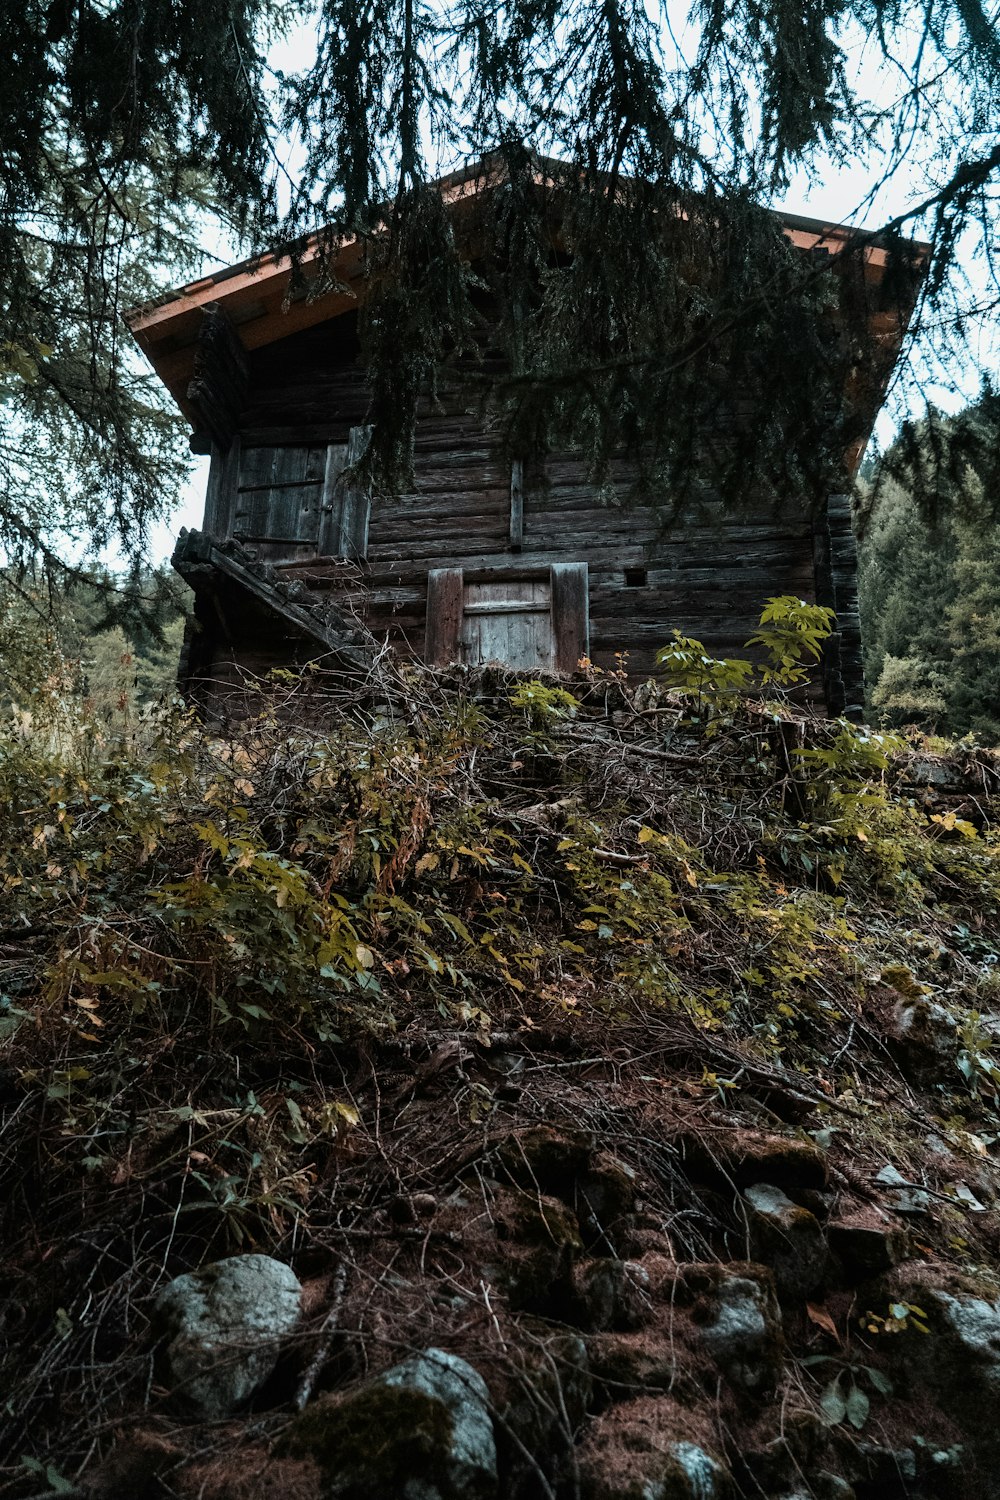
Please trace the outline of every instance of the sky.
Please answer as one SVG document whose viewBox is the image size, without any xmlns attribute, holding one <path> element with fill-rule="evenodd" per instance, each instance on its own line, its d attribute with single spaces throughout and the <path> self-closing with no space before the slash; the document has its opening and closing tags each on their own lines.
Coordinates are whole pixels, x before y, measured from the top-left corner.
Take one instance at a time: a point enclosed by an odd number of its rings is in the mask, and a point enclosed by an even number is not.
<svg viewBox="0 0 1000 1500">
<path fill-rule="evenodd" d="M 903 211 L 926 192 L 927 177 L 920 167 L 918 147 L 912 164 L 879 185 L 879 159 L 866 164 L 858 160 L 846 169 L 820 157 L 810 170 L 796 173 L 785 192 L 773 200 L 773 206 L 793 213 L 866 227 L 877 227 Z M 878 104 L 889 103 L 899 86 L 899 76 L 886 68 L 870 38 L 857 30 L 843 41 L 849 66 L 861 92 Z M 209 460 L 195 459 L 178 508 L 169 521 L 157 527 L 150 541 L 153 558 L 168 557 L 179 528 L 201 525 Z M 291 73 L 307 67 L 314 49 L 314 32 L 306 25 L 298 25 L 273 50 L 269 61 L 279 71 Z M 687 1 L 668 0 L 670 43 L 681 63 L 694 52 L 695 36 L 687 20 Z M 979 381 L 970 364 L 969 384 L 932 384 L 934 401 L 944 409 L 958 409 L 975 396 Z M 876 424 L 875 441 L 882 448 L 890 442 L 905 408 L 898 400 L 884 408 Z M 300 154 L 294 142 L 285 140 L 286 164 L 293 175 Z M 218 242 L 206 241 L 211 261 L 233 259 Z M 968 270 L 974 281 L 979 273 L 970 256 Z M 442 173 L 459 163 L 441 162 Z"/>
</svg>

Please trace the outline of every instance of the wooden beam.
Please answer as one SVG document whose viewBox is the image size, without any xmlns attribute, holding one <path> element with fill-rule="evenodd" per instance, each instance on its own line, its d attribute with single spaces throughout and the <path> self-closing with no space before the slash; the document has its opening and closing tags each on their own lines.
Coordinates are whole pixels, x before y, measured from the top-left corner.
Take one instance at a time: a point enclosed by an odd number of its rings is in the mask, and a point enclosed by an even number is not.
<svg viewBox="0 0 1000 1500">
<path fill-rule="evenodd" d="M 513 551 L 518 552 L 522 550 L 524 533 L 524 465 L 522 459 L 517 458 L 512 461 L 511 468 L 510 501 L 510 544 Z"/>
<path fill-rule="evenodd" d="M 425 658 L 428 665 L 439 667 L 455 662 L 459 658 L 464 599 L 464 583 L 461 569 L 449 568 L 434 568 L 428 574 L 426 635 L 425 642 Z"/>
<path fill-rule="evenodd" d="M 328 606 L 322 611 L 304 606 L 289 597 L 289 587 L 268 576 L 264 569 L 256 567 L 236 542 L 220 548 L 213 537 L 203 532 L 182 530 L 172 560 L 173 565 L 198 593 L 217 597 L 217 585 L 223 580 L 236 587 L 258 606 L 279 618 L 286 628 L 316 642 L 346 665 L 362 669 L 370 665 L 370 658 L 357 629 Z"/>
<path fill-rule="evenodd" d="M 550 568 L 552 618 L 555 637 L 555 666 L 557 671 L 568 674 L 576 671 L 580 659 L 589 655 L 589 581 L 587 562 L 554 563 Z"/>
<path fill-rule="evenodd" d="M 249 386 L 249 362 L 239 335 L 219 302 L 205 305 L 195 347 L 192 378 L 187 388 L 187 400 L 198 416 L 198 425 L 210 435 L 213 443 L 223 451 L 227 449 L 236 431 Z"/>
</svg>

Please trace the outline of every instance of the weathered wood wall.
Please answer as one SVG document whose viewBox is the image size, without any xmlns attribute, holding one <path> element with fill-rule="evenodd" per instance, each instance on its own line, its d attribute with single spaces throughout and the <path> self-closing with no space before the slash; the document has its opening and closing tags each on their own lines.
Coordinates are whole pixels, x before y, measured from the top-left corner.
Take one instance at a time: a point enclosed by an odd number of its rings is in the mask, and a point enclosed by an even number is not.
<svg viewBox="0 0 1000 1500">
<path fill-rule="evenodd" d="M 488 583 L 506 571 L 539 569 L 572 559 L 589 566 L 591 657 L 600 665 L 612 668 L 619 653 L 628 653 L 629 670 L 646 673 L 673 628 L 701 639 L 713 655 L 742 655 L 766 596 L 790 592 L 812 601 L 818 596 L 814 525 L 792 498 L 787 515 L 736 518 L 715 504 L 665 531 L 654 511 L 602 503 L 579 461 L 552 457 L 546 462 L 544 482 L 535 482 L 524 465 L 522 512 L 511 535 L 511 459 L 491 439 L 472 401 L 456 397 L 422 416 L 416 436 L 415 490 L 393 500 L 373 497 L 363 595 L 352 594 L 370 629 L 420 657 L 424 653 L 428 570 L 440 566 L 462 568 L 467 582 Z M 313 450 L 310 483 L 324 445 L 345 443 L 367 415 L 367 394 L 359 375 L 353 318 L 344 316 L 253 352 L 247 394 L 237 425 L 244 472 L 254 448 L 289 446 Z M 308 544 L 285 549 L 262 543 L 262 554 L 318 590 L 343 588 L 345 569 L 311 556 Z M 223 535 L 235 525 L 234 464 L 216 456 L 205 527 Z M 267 641 L 238 647 L 249 667 L 272 656 Z M 220 641 L 219 665 L 235 651 Z"/>
</svg>

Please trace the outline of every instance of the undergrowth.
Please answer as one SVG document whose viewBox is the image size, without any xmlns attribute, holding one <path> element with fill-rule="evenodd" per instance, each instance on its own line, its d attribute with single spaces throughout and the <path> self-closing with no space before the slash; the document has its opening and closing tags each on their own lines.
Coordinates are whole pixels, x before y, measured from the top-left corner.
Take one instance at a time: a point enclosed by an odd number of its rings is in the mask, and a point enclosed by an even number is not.
<svg viewBox="0 0 1000 1500">
<path fill-rule="evenodd" d="M 394 1048 L 461 1038 L 486 1050 L 520 1038 L 586 1037 L 612 1055 L 622 1042 L 673 1058 L 681 1088 L 730 1108 L 745 1087 L 797 1091 L 838 1121 L 866 1113 L 885 1140 L 900 1126 L 871 1014 L 890 999 L 936 1004 L 955 1040 L 955 1066 L 932 1086 L 941 1128 L 985 1140 L 999 1081 L 991 1030 L 1000 942 L 1000 864 L 994 802 L 1000 768 L 992 752 L 964 746 L 943 756 L 924 742 L 806 716 L 783 701 L 717 694 L 706 714 L 703 675 L 672 690 L 591 669 L 558 688 L 498 670 L 441 674 L 384 663 L 373 680 L 352 685 L 321 673 L 248 691 L 244 717 L 221 733 L 176 705 L 90 718 L 49 691 L 7 711 L 0 726 L 0 1007 L 7 1274 L 40 1276 L 47 1247 L 106 1216 L 79 1249 L 87 1264 L 121 1254 L 122 1206 L 141 1183 L 129 1268 L 93 1281 L 110 1289 L 148 1262 L 148 1281 L 221 1249 L 280 1246 L 305 1233 L 326 1154 L 347 1151 L 360 1114 L 348 1077 L 354 1059 L 382 1057 L 379 1099 Z M 51 1286 L 37 1315 L 52 1326 L 18 1383 L 42 1404 L 61 1389 L 55 1373 L 84 1358 L 82 1325 Z M 466 1124 L 487 1128 L 502 1104 L 488 1083 L 467 1081 L 458 1107 Z M 112 1357 L 129 1343 L 119 1328 L 99 1394 L 144 1380 L 146 1365 Z M 6 1419 L 19 1432 L 20 1403 L 8 1404 Z"/>
</svg>

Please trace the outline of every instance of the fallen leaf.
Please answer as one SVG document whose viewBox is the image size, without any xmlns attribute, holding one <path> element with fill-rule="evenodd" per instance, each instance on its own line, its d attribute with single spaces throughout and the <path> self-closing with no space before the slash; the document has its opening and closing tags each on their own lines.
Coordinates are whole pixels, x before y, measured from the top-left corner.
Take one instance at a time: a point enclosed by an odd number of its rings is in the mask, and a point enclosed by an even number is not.
<svg viewBox="0 0 1000 1500">
<path fill-rule="evenodd" d="M 832 1317 L 823 1309 L 812 1303 L 807 1302 L 806 1309 L 809 1319 L 824 1331 L 833 1337 L 839 1345 L 842 1341 Z"/>
</svg>

